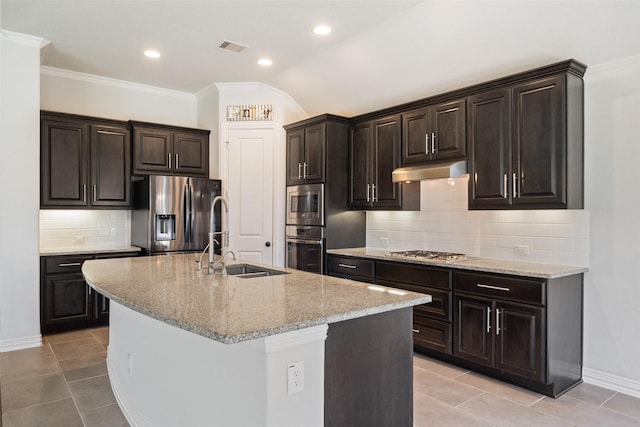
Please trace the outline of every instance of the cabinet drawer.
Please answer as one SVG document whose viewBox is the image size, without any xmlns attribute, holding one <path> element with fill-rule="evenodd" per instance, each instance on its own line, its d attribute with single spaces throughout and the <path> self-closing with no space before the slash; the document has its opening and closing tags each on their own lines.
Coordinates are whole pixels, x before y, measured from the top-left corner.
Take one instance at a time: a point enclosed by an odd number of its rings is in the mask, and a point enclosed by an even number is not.
<svg viewBox="0 0 640 427">
<path fill-rule="evenodd" d="M 422 304 L 414 306 L 414 313 L 445 321 L 451 321 L 451 291 L 431 288 L 402 283 L 396 283 L 384 280 L 376 280 L 377 284 L 384 286 L 402 289 L 414 292 L 423 293 L 431 295 L 432 299 L 431 303 Z"/>
<path fill-rule="evenodd" d="M 545 280 L 526 279 L 487 274 L 456 272 L 454 276 L 454 288 L 456 292 L 465 292 L 490 298 L 495 298 L 505 300 L 509 300 L 541 305 L 545 304 Z"/>
<path fill-rule="evenodd" d="M 350 257 L 330 256 L 328 259 L 328 272 L 340 277 L 348 277 L 355 276 L 370 280 L 371 282 L 374 278 L 374 261 L 370 260 Z"/>
<path fill-rule="evenodd" d="M 451 354 L 451 324 L 446 322 L 439 321 L 423 317 L 418 315 L 414 315 L 413 320 L 413 331 L 414 345 L 435 350 L 442 353 Z"/>
<path fill-rule="evenodd" d="M 45 274 L 68 273 L 80 273 L 82 264 L 84 261 L 94 258 L 91 256 L 84 255 L 80 256 L 51 256 L 45 257 Z"/>
<path fill-rule="evenodd" d="M 390 281 L 442 289 L 451 289 L 451 278 L 452 270 L 433 268 L 414 264 L 378 261 L 377 264 L 376 278 L 382 280 L 390 280 Z"/>
</svg>

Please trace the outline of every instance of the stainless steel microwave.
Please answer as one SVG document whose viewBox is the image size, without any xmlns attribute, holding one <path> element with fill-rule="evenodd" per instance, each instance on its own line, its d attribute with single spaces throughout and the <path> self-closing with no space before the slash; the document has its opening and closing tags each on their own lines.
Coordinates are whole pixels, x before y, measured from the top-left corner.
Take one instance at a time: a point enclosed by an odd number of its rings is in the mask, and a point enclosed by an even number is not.
<svg viewBox="0 0 640 427">
<path fill-rule="evenodd" d="M 287 187 L 287 211 L 286 224 L 291 225 L 309 225 L 324 226 L 324 184 L 307 184 Z"/>
</svg>

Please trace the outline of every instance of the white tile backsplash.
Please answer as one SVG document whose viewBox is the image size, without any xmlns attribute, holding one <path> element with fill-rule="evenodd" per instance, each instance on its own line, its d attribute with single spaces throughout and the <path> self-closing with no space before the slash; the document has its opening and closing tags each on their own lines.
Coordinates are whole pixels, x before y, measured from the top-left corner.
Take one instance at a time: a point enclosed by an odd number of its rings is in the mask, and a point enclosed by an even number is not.
<svg viewBox="0 0 640 427">
<path fill-rule="evenodd" d="M 554 264 L 589 266 L 589 210 L 526 210 L 518 211 L 496 210 L 468 211 L 467 187 L 468 175 L 453 180 L 453 187 L 447 179 L 426 181 L 421 182 L 421 212 L 367 211 L 367 246 L 396 250 L 420 249 L 462 252 L 469 255 L 497 259 Z M 514 245 L 526 246 L 530 249 L 528 255 L 516 255 Z"/>
<path fill-rule="evenodd" d="M 124 210 L 40 210 L 40 249 L 84 249 L 91 251 L 108 248 L 130 245 L 130 211 Z"/>
</svg>

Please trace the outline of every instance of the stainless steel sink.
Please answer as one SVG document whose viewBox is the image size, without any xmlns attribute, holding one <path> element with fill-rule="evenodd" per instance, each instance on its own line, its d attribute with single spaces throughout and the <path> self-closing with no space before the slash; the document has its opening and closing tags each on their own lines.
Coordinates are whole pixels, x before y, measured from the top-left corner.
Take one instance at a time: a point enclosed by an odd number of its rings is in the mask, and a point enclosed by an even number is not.
<svg viewBox="0 0 640 427">
<path fill-rule="evenodd" d="M 252 278 L 273 276 L 285 274 L 289 274 L 289 273 L 282 271 L 260 267 L 258 266 L 247 264 L 235 264 L 226 266 L 227 274 L 231 276 L 236 276 L 240 278 Z"/>
</svg>

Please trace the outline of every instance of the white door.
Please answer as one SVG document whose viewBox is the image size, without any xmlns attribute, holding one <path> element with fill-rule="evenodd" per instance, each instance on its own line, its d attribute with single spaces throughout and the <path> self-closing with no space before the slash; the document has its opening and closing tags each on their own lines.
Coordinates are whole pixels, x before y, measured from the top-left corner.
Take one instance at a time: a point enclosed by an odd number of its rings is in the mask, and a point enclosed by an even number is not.
<svg viewBox="0 0 640 427">
<path fill-rule="evenodd" d="M 228 192 L 229 210 L 228 223 L 230 235 L 229 247 L 244 261 L 274 265 L 273 244 L 274 158 L 274 129 L 229 129 L 227 146 L 228 152 Z"/>
</svg>

